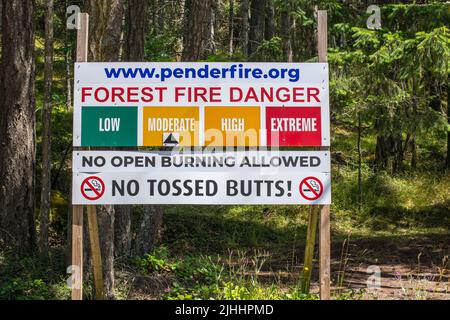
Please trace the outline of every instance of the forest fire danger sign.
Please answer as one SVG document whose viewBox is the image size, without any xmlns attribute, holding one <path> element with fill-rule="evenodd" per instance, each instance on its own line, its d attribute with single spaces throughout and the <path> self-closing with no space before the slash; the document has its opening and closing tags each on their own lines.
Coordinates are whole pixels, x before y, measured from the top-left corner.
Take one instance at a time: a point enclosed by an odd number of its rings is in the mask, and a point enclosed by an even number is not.
<svg viewBox="0 0 450 320">
<path fill-rule="evenodd" d="M 328 63 L 217 63 L 213 62 L 171 63 L 109 63 L 75 63 L 74 117 L 74 146 L 98 147 L 161 146 L 330 146 Z"/>
<path fill-rule="evenodd" d="M 111 151 L 75 151 L 73 161 L 73 204 L 294 204 L 331 204 L 330 179 L 330 166 L 329 153 L 325 151 L 278 151 L 253 151 L 197 153 L 143 152 Z"/>
</svg>

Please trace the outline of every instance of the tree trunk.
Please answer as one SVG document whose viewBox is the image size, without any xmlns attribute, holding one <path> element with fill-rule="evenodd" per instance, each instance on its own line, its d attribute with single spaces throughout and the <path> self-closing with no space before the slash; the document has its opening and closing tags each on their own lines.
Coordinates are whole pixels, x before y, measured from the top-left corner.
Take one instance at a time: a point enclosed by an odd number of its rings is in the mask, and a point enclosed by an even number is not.
<svg viewBox="0 0 450 320">
<path fill-rule="evenodd" d="M 270 40 L 274 36 L 275 30 L 275 12 L 274 1 L 272 0 L 265 0 L 267 1 L 266 10 L 265 24 L 264 39 L 266 40 Z"/>
<path fill-rule="evenodd" d="M 361 143 L 362 130 L 361 121 L 361 115 L 360 111 L 357 112 L 358 124 L 358 136 L 357 141 L 358 161 L 358 208 L 359 212 L 361 212 L 362 198 L 362 164 Z"/>
<path fill-rule="evenodd" d="M 406 137 L 411 137 L 411 139 L 410 146 L 412 155 L 411 156 L 411 166 L 414 170 L 417 166 L 417 146 L 416 142 L 417 128 L 417 120 L 418 102 L 418 98 L 414 95 L 412 102 L 412 125 L 411 132 L 408 132 L 408 136 Z M 418 88 L 417 87 L 416 81 L 417 80 L 413 79 L 412 84 L 412 90 L 413 92 L 417 92 Z M 409 144 L 405 144 L 405 150 L 407 150 Z M 409 112 L 407 112 L 407 116 L 409 117 Z M 407 142 L 409 142 L 409 139 L 407 139 Z"/>
<path fill-rule="evenodd" d="M 89 61 L 100 61 L 104 62 L 111 61 L 118 61 L 120 56 L 120 43 L 124 10 L 123 0 L 86 0 L 87 11 L 90 15 L 89 59 Z M 101 231 L 100 236 L 103 271 L 103 276 L 105 284 L 105 296 L 111 300 L 114 296 L 114 220 L 115 212 L 113 206 L 108 205 L 104 206 L 98 206 L 97 210 L 98 214 L 98 224 Z"/>
<path fill-rule="evenodd" d="M 126 56 L 126 61 L 144 61 L 145 53 L 145 37 L 147 26 L 147 1 L 135 0 L 129 0 L 128 4 L 127 15 L 127 22 L 128 30 L 126 34 L 125 48 Z"/>
<path fill-rule="evenodd" d="M 241 36 L 240 34 L 241 39 L 242 53 L 245 55 L 249 54 L 248 53 L 249 31 L 249 0 L 242 0 L 241 9 L 242 15 L 242 19 Z"/>
<path fill-rule="evenodd" d="M 104 62 L 113 61 L 118 61 L 120 54 L 120 42 L 122 26 L 123 12 L 124 14 L 123 0 L 86 0 L 87 11 L 90 15 L 89 50 L 89 61 L 100 61 Z"/>
<path fill-rule="evenodd" d="M 234 42 L 233 35 L 233 30 L 234 10 L 234 0 L 229 0 L 229 15 L 228 28 L 228 32 L 229 46 L 228 44 L 229 49 L 228 51 L 230 58 L 233 54 L 233 40 Z"/>
<path fill-rule="evenodd" d="M 416 141 L 417 131 L 416 124 L 417 118 L 416 113 L 417 115 L 417 108 L 416 101 L 414 101 L 414 116 L 413 129 L 411 141 L 411 150 L 412 154 L 411 159 L 411 167 L 414 169 L 416 169 L 417 165 L 417 145 Z"/>
<path fill-rule="evenodd" d="M 147 5 L 146 1 L 130 0 L 128 4 L 127 13 L 127 19 L 126 23 L 128 27 L 125 42 L 125 56 L 127 61 L 144 61 L 145 51 L 145 34 L 147 26 Z M 115 209 L 114 236 L 115 256 L 128 258 L 131 254 L 131 245 L 132 239 L 131 226 L 133 205 L 117 205 Z"/>
<path fill-rule="evenodd" d="M 72 107 L 72 89 L 71 80 L 72 82 L 71 75 L 71 64 L 72 50 L 69 46 L 69 30 L 66 28 L 64 28 L 64 40 L 65 62 L 65 71 L 66 93 L 66 108 L 68 109 Z M 68 6 L 68 2 L 69 1 L 65 0 L 65 8 L 69 7 Z M 66 12 L 64 8 L 63 13 L 64 20 L 66 17 Z"/>
<path fill-rule="evenodd" d="M 299 44 L 297 39 L 298 37 L 299 31 L 297 27 L 297 20 L 296 16 L 292 16 L 290 17 L 291 21 L 291 35 L 290 33 L 291 38 L 292 56 L 292 60 L 299 61 L 303 60 L 301 57 L 301 50 L 299 50 Z M 292 7 L 292 10 L 295 10 L 295 2 L 291 1 L 290 3 Z"/>
<path fill-rule="evenodd" d="M 2 36 L 2 32 L 1 34 L 2 30 L 1 32 L 2 28 L 2 1 L 0 1 L 0 58 L 1 56 L 1 52 Z"/>
<path fill-rule="evenodd" d="M 217 0 L 211 0 L 211 6 L 209 12 L 204 21 L 205 25 L 203 29 L 204 30 L 204 34 L 202 42 L 202 50 L 201 59 L 206 60 L 209 55 L 216 55 L 215 30 L 215 26 L 216 18 L 215 13 L 217 9 Z"/>
<path fill-rule="evenodd" d="M 114 283 L 115 279 L 114 274 L 114 225 L 115 211 L 113 205 L 106 205 L 97 207 L 98 220 L 99 232 L 99 236 L 101 251 L 102 259 L 103 273 L 105 296 L 107 300 L 114 299 Z"/>
<path fill-rule="evenodd" d="M 141 255 L 149 252 L 154 249 L 156 245 L 160 240 L 160 235 L 162 223 L 162 210 L 161 206 L 153 206 L 145 205 L 144 208 L 143 218 L 140 224 L 138 233 L 136 238 L 135 253 L 137 255 Z"/>
<path fill-rule="evenodd" d="M 54 5 L 53 0 L 47 0 L 46 4 L 45 25 L 45 55 L 44 78 L 44 104 L 42 112 L 42 124 L 43 128 L 42 139 L 42 173 L 41 182 L 42 186 L 41 193 L 40 218 L 40 229 L 39 246 L 42 257 L 48 257 L 48 240 L 49 218 L 51 207 L 51 125 L 52 103 L 52 88 L 53 66 L 53 21 Z"/>
<path fill-rule="evenodd" d="M 446 167 L 450 169 L 450 75 L 447 80 L 448 80 L 446 85 L 447 91 L 447 125 L 448 123 L 447 132 L 447 152 Z"/>
<path fill-rule="evenodd" d="M 131 226 L 133 205 L 117 205 L 113 207 L 115 211 L 114 228 L 114 256 L 119 257 L 127 258 L 131 256 L 131 245 L 132 239 Z"/>
<path fill-rule="evenodd" d="M 283 56 L 284 60 L 288 62 L 292 62 L 293 60 L 292 40 L 291 37 L 291 15 L 290 13 L 291 9 L 290 4 L 290 0 L 284 0 L 282 6 L 281 19 L 280 24 L 281 22 L 281 34 L 282 42 Z"/>
<path fill-rule="evenodd" d="M 377 138 L 375 154 L 375 167 L 377 170 L 380 169 L 386 169 L 388 165 L 388 159 L 387 142 L 387 138 L 383 135 L 378 135 Z"/>
<path fill-rule="evenodd" d="M 157 22 L 156 26 L 159 31 L 160 35 L 164 33 L 165 19 L 165 14 L 166 10 L 167 0 L 158 0 Z"/>
<path fill-rule="evenodd" d="M 265 21 L 265 16 L 266 0 L 251 0 L 251 6 L 250 10 L 251 14 L 250 19 L 250 28 L 248 50 L 248 56 L 252 55 L 257 49 L 260 44 L 264 39 Z"/>
<path fill-rule="evenodd" d="M 2 59 L 0 67 L 0 190 L 0 238 L 8 244 L 15 245 L 22 251 L 29 251 L 35 246 L 36 238 L 34 220 L 34 187 L 35 149 L 35 111 L 34 74 L 35 69 L 34 56 L 34 5 L 32 0 L 2 0 Z"/>
<path fill-rule="evenodd" d="M 202 51 L 202 42 L 205 31 L 205 26 L 208 25 L 207 20 L 211 15 L 211 10 L 212 0 L 185 0 L 183 46 L 182 61 L 195 61 L 199 59 Z"/>
<path fill-rule="evenodd" d="M 158 240 L 154 235 L 159 235 L 162 222 L 162 210 L 161 206 L 144 205 L 143 216 L 138 229 L 133 252 L 137 255 L 142 255 L 154 248 L 155 245 Z M 147 22 L 145 14 L 137 15 L 131 13 L 135 11 L 147 12 L 143 1 L 138 1 L 134 0 L 129 3 L 129 30 L 127 39 L 129 56 L 134 61 L 144 61 L 145 33 Z M 131 217 L 130 206 L 120 206 L 123 211 L 120 215 L 116 215 L 117 222 L 116 225 L 124 232 L 116 232 L 117 238 L 117 242 L 119 242 L 119 246 L 123 248 L 125 252 L 131 252 Z M 165 21 L 161 18 L 163 14 L 162 8 L 164 4 L 162 0 L 155 1 L 159 7 L 153 11 L 158 11 L 157 18 L 153 18 L 153 23 L 157 22 L 159 26 L 154 26 L 154 30 L 157 29 L 161 32 Z M 130 8 L 132 4 L 136 8 Z M 132 26 L 135 23 L 138 27 Z M 129 237 L 125 236 L 129 233 Z"/>
</svg>

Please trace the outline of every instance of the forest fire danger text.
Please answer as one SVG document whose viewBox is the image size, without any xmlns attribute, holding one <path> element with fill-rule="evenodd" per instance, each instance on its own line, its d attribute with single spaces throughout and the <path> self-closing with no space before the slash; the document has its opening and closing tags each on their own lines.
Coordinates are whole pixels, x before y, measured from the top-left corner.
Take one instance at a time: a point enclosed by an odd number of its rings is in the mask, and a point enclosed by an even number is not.
<svg viewBox="0 0 450 320">
<path fill-rule="evenodd" d="M 247 88 L 235 87 L 224 88 L 220 87 L 175 87 L 171 88 L 167 87 L 105 87 L 103 86 L 99 87 L 81 87 L 81 103 L 148 103 L 157 102 L 161 103 L 173 101 L 176 103 L 215 103 L 228 102 L 237 103 L 260 102 L 271 103 L 275 102 L 308 103 L 320 103 L 320 88 L 316 87 L 294 87 L 290 88 L 286 87 L 262 87 L 258 88 L 252 87 Z"/>
</svg>

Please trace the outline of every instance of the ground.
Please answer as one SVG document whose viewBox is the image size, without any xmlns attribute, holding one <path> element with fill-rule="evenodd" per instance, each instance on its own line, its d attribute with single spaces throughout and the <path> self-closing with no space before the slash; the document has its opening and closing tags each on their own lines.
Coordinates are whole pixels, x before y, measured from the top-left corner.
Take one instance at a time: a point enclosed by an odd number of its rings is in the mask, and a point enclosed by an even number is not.
<svg viewBox="0 0 450 320">
<path fill-rule="evenodd" d="M 370 235 L 352 234 L 343 235 L 336 231 L 333 235 L 332 258 L 332 282 L 333 298 L 338 299 L 450 299 L 450 234 L 443 229 L 432 233 L 415 233 L 400 231 L 396 234 L 387 235 L 382 232 L 374 232 Z M 179 261 L 190 255 L 189 251 L 193 241 L 200 245 L 196 235 L 198 229 L 209 230 L 200 237 L 208 240 L 202 247 L 202 251 L 211 257 L 219 256 L 217 264 L 222 265 L 240 285 L 255 286 L 263 290 L 257 293 L 258 298 L 317 298 L 318 290 L 317 260 L 314 261 L 311 290 L 312 296 L 292 295 L 301 279 L 305 232 L 306 228 L 304 224 L 294 228 L 287 226 L 284 231 L 276 230 L 266 232 L 265 227 L 256 227 L 247 221 L 247 227 L 256 243 L 250 248 L 244 249 L 249 235 L 236 236 L 243 230 L 238 223 L 228 225 L 215 219 L 208 220 L 200 214 L 181 218 L 176 210 L 168 218 L 166 232 L 170 233 L 172 227 L 177 229 L 178 239 L 171 243 L 166 239 L 173 254 L 172 258 L 166 256 L 166 260 Z M 175 272 L 152 272 L 138 275 L 134 272 L 123 271 L 120 280 L 127 283 L 127 293 L 124 298 L 136 299 L 183 298 L 207 298 L 220 296 L 227 286 L 220 287 L 212 294 L 205 288 L 192 289 L 197 285 L 188 280 L 181 296 L 174 296 L 169 293 L 173 290 L 173 283 L 183 281 Z M 187 224 L 189 220 L 197 222 L 197 228 L 192 228 L 190 235 L 184 234 L 178 226 Z M 368 287 L 368 282 L 376 285 L 377 281 L 370 282 L 376 271 L 380 272 L 379 288 Z M 246 294 L 238 294 L 232 298 L 247 298 Z M 231 244 L 230 237 L 235 241 L 235 248 L 225 246 Z M 204 259 L 192 250 L 195 259 Z M 267 224 L 277 225 L 272 221 Z"/>
</svg>

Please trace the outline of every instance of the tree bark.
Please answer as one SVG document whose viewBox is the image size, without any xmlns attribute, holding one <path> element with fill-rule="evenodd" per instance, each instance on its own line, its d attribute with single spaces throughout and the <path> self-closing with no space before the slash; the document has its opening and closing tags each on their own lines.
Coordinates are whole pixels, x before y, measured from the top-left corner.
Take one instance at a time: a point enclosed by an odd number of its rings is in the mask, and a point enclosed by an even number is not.
<svg viewBox="0 0 450 320">
<path fill-rule="evenodd" d="M 201 59 L 206 60 L 209 55 L 216 55 L 215 31 L 215 27 L 216 17 L 215 13 L 217 10 L 217 0 L 212 0 L 209 12 L 206 16 L 204 22 L 204 29 L 203 27 L 204 33 L 202 43 L 202 50 Z"/>
<path fill-rule="evenodd" d="M 126 22 L 128 29 L 126 33 L 125 46 L 125 61 L 143 61 L 145 53 L 145 40 L 147 3 L 147 1 L 129 0 L 126 15 Z M 130 205 L 118 205 L 114 207 L 115 212 L 114 229 L 114 255 L 117 257 L 121 257 L 128 258 L 131 254 L 131 246 L 132 238 L 131 227 L 132 211 L 133 207 Z"/>
<path fill-rule="evenodd" d="M 207 21 L 211 16 L 211 10 L 212 0 L 185 0 L 183 46 L 182 61 L 195 61 L 200 58 L 202 51 L 202 42 L 205 31 L 205 26 L 208 25 Z"/>
<path fill-rule="evenodd" d="M 64 28 L 64 40 L 65 62 L 65 66 L 66 98 L 66 108 L 68 109 L 72 107 L 72 89 L 71 80 L 72 82 L 71 75 L 71 64 L 72 50 L 69 45 L 69 30 L 66 28 Z M 69 7 L 68 6 L 68 2 L 69 1 L 65 0 L 65 7 L 63 11 L 63 21 L 66 17 L 66 13 L 65 8 Z"/>
<path fill-rule="evenodd" d="M 358 121 L 358 136 L 357 141 L 358 161 L 358 208 L 359 212 L 361 212 L 362 200 L 362 155 L 361 146 L 362 128 L 361 117 L 361 113 L 358 109 L 357 115 Z"/>
<path fill-rule="evenodd" d="M 265 24 L 264 39 L 267 40 L 271 40 L 275 33 L 275 10 L 274 1 L 272 0 L 266 0 L 266 9 Z"/>
<path fill-rule="evenodd" d="M 131 250 L 132 236 L 131 229 L 132 215 L 133 205 L 117 205 L 113 207 L 115 212 L 114 227 L 114 256 L 119 257 L 127 258 L 131 256 Z"/>
<path fill-rule="evenodd" d="M 35 144 L 35 110 L 34 73 L 35 69 L 34 56 L 34 5 L 32 0 L 2 0 L 2 59 L 0 67 L 0 224 L 0 239 L 8 244 L 17 246 L 20 251 L 29 251 L 35 247 L 36 239 L 34 220 L 34 192 Z"/>
<path fill-rule="evenodd" d="M 44 78 L 44 103 L 42 113 L 42 124 L 43 128 L 42 139 L 42 159 L 41 194 L 40 217 L 40 231 L 39 244 L 41 256 L 45 258 L 48 257 L 48 240 L 49 218 L 51 207 L 51 125 L 52 103 L 52 88 L 53 66 L 53 23 L 54 5 L 53 0 L 47 0 L 46 4 L 45 25 L 45 55 Z"/>
<path fill-rule="evenodd" d="M 129 0 L 126 13 L 126 21 L 127 29 L 125 41 L 125 61 L 143 61 L 145 54 L 145 34 L 147 26 L 147 1 Z M 114 255 L 117 257 L 127 258 L 131 256 L 131 250 L 132 236 L 131 227 L 133 206 L 129 205 L 120 205 L 115 206 L 114 235 Z"/>
<path fill-rule="evenodd" d="M 264 39 L 265 21 L 265 16 L 266 0 L 252 0 L 251 2 L 250 15 L 251 13 L 250 20 L 250 28 L 248 50 L 248 56 L 252 55 L 257 49 L 260 44 Z"/>
<path fill-rule="evenodd" d="M 127 61 L 144 61 L 145 41 L 145 34 L 147 26 L 147 6 L 145 1 L 130 0 L 128 5 L 127 16 L 128 31 L 126 41 Z M 159 235 L 162 222 L 162 208 L 158 206 L 144 205 L 143 216 L 142 221 L 140 222 L 135 243 L 134 254 L 141 255 L 152 250 L 157 240 L 154 235 Z M 115 246 L 116 256 L 123 256 L 127 257 L 131 255 L 131 243 L 132 239 L 131 230 L 131 220 L 132 206 L 115 206 L 116 211 L 114 229 L 115 227 Z M 158 5 L 162 5 L 161 1 L 157 1 Z"/>
<path fill-rule="evenodd" d="M 128 0 L 127 17 L 127 22 L 128 30 L 126 34 L 125 48 L 126 56 L 126 61 L 144 61 L 145 53 L 145 37 L 147 26 L 147 1 L 137 0 Z"/>
<path fill-rule="evenodd" d="M 143 218 L 140 224 L 138 233 L 136 238 L 135 253 L 137 255 L 141 255 L 149 252 L 154 249 L 156 245 L 160 240 L 160 235 L 162 223 L 162 210 L 161 206 L 153 206 L 145 205 L 144 208 Z"/>
<path fill-rule="evenodd" d="M 241 9 L 242 16 L 242 20 L 241 35 L 240 34 L 241 39 L 242 53 L 245 55 L 249 54 L 248 53 L 249 31 L 249 0 L 242 0 Z"/>
<path fill-rule="evenodd" d="M 281 34 L 282 42 L 283 56 L 284 60 L 288 62 L 292 62 L 293 60 L 292 40 L 291 33 L 291 16 L 290 11 L 291 7 L 290 4 L 290 0 L 284 0 L 282 4 L 281 19 L 280 23 L 281 25 Z"/>
<path fill-rule="evenodd" d="M 115 211 L 113 205 L 106 205 L 97 207 L 98 220 L 99 232 L 99 236 L 101 251 L 102 259 L 103 273 L 105 296 L 108 300 L 114 299 L 115 296 L 114 291 L 114 284 L 115 280 L 114 273 L 114 225 Z"/>
<path fill-rule="evenodd" d="M 1 51 L 2 35 L 1 31 L 2 29 L 2 1 L 0 1 L 0 58 L 1 56 Z"/>
<path fill-rule="evenodd" d="M 119 61 L 120 53 L 120 45 L 122 26 L 122 21 L 124 13 L 124 9 L 123 0 L 86 0 L 87 11 L 90 16 L 89 60 L 106 62 L 111 61 Z M 106 206 L 98 206 L 97 210 L 98 216 L 98 224 L 101 231 L 100 236 L 103 271 L 103 276 L 105 284 L 105 296 L 109 299 L 114 298 L 114 222 L 115 211 L 113 206 L 108 205 Z"/>
<path fill-rule="evenodd" d="M 233 29 L 234 11 L 234 0 L 229 0 L 229 18 L 228 27 L 229 51 L 228 49 L 229 56 L 232 56 L 233 54 L 233 44 L 234 40 L 233 33 L 234 27 Z"/>
<path fill-rule="evenodd" d="M 104 62 L 113 61 L 118 61 L 120 54 L 120 43 L 122 22 L 124 11 L 123 0 L 86 0 L 87 11 L 90 15 L 89 61 L 100 61 Z"/>
<path fill-rule="evenodd" d="M 447 132 L 447 150 L 446 167 L 450 169 L 450 75 L 447 80 L 446 89 L 447 87 L 447 125 L 448 123 Z"/>
</svg>

